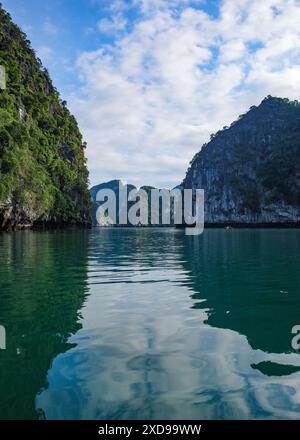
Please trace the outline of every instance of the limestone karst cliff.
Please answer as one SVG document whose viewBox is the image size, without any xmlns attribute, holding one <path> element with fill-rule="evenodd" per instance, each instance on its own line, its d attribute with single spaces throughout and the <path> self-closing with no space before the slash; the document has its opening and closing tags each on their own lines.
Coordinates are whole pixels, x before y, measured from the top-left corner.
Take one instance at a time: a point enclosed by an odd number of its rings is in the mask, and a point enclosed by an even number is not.
<svg viewBox="0 0 300 440">
<path fill-rule="evenodd" d="M 212 136 L 210 142 L 204 145 L 199 153 L 194 157 L 184 180 L 184 188 L 203 188 L 205 192 L 205 223 L 219 223 L 280 224 L 289 223 L 294 224 L 300 222 L 300 103 L 286 99 L 277 98 L 269 96 L 257 107 L 253 107 L 229 127 Z"/>
<path fill-rule="evenodd" d="M 0 95 L 0 229 L 12 229 L 28 227 L 36 225 L 88 225 L 90 221 L 90 198 L 88 190 L 88 174 L 84 151 L 85 146 L 75 118 L 69 113 L 65 102 L 60 99 L 59 94 L 53 85 L 48 73 L 41 64 L 25 35 L 12 21 L 9 15 L 0 5 L 0 64 L 2 68 Z"/>
</svg>

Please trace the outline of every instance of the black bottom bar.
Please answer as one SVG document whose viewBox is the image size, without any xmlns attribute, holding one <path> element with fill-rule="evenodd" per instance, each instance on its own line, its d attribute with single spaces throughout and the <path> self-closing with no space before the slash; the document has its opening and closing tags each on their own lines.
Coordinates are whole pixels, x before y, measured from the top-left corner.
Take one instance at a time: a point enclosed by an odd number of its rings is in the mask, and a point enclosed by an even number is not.
<svg viewBox="0 0 300 440">
<path fill-rule="evenodd" d="M 158 438 L 166 435 L 171 438 L 176 437 L 210 438 L 217 435 L 221 439 L 228 435 L 232 438 L 242 438 L 243 435 L 253 436 L 264 435 L 269 436 L 273 434 L 285 436 L 289 429 L 300 429 L 300 420 L 295 421 L 155 421 L 151 422 L 147 421 L 43 421 L 4 421 L 0 422 L 0 428 L 1 438 L 7 438 L 3 436 L 8 433 L 11 438 L 15 435 L 24 437 L 29 434 L 31 438 L 38 438 L 43 435 L 52 436 L 62 435 L 73 436 L 91 439 L 93 438 L 104 439 L 118 437 L 131 439 L 142 438 Z"/>
</svg>

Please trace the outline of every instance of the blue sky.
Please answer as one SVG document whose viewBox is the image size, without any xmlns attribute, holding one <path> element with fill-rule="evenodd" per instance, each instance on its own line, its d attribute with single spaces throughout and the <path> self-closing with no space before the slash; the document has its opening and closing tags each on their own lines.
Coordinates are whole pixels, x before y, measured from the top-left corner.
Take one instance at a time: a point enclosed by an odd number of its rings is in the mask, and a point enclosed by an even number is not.
<svg viewBox="0 0 300 440">
<path fill-rule="evenodd" d="M 16 23 L 25 31 L 44 64 L 49 68 L 53 80 L 63 96 L 68 94 L 81 85 L 77 70 L 72 68 L 81 52 L 97 50 L 101 46 L 113 45 L 119 36 L 119 32 L 100 32 L 97 24 L 102 20 L 111 20 L 114 14 L 111 7 L 114 2 L 110 0 L 50 0 L 42 2 L 38 0 L 2 0 L 2 4 L 11 14 Z M 130 0 L 125 0 L 124 4 L 129 7 L 123 11 L 128 22 L 124 32 L 129 32 L 142 15 L 139 7 Z M 192 1 L 188 3 L 195 8 L 203 9 L 213 16 L 217 16 L 219 9 L 219 0 L 211 0 L 207 2 Z M 183 2 L 184 6 L 177 8 L 181 11 L 187 4 Z"/>
<path fill-rule="evenodd" d="M 212 133 L 229 124 L 252 105 L 258 104 L 268 94 L 300 99 L 300 30 L 300 6 L 298 0 L 193 0 L 53 0 L 49 1 L 27 0 L 2 0 L 3 5 L 27 34 L 43 63 L 49 70 L 56 86 L 78 120 L 82 132 L 88 143 L 88 160 L 91 184 L 115 178 L 122 178 L 137 185 L 148 184 L 171 187 L 182 180 L 190 160 Z"/>
</svg>

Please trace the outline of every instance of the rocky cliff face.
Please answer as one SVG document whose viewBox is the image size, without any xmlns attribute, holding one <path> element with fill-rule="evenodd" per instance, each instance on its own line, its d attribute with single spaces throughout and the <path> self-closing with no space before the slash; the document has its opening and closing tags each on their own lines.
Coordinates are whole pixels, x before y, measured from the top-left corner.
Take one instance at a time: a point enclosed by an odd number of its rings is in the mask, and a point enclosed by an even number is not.
<svg viewBox="0 0 300 440">
<path fill-rule="evenodd" d="M 1 68 L 0 101 L 0 230 L 28 227 L 39 224 L 47 226 L 77 224 L 87 226 L 90 222 L 90 196 L 88 190 L 88 174 L 84 152 L 85 145 L 74 117 L 69 113 L 65 102 L 61 101 L 58 92 L 54 87 L 48 74 L 35 54 L 24 34 L 11 20 L 10 16 L 3 9 L 0 3 L 0 62 Z"/>
<path fill-rule="evenodd" d="M 200 188 L 205 190 L 205 223 L 300 223 L 300 103 L 286 99 L 276 98 L 268 96 L 258 107 L 252 107 L 247 114 L 243 115 L 229 127 L 212 136 L 211 141 L 203 146 L 201 150 L 194 158 L 184 180 L 184 188 Z"/>
</svg>

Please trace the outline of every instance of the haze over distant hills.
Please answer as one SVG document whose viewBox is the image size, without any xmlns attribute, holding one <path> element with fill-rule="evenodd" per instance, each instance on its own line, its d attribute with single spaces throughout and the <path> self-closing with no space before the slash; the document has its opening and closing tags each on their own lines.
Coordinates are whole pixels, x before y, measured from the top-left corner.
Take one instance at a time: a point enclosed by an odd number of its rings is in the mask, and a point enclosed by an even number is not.
<svg viewBox="0 0 300 440">
<path fill-rule="evenodd" d="M 120 179 L 116 179 L 108 182 L 102 183 L 91 188 L 90 192 L 92 200 L 93 209 L 92 214 L 92 220 L 94 225 L 105 227 L 110 226 L 119 226 L 119 211 L 121 207 L 125 208 L 125 212 L 127 212 L 127 218 L 130 208 L 136 203 L 134 202 L 139 201 L 144 207 L 148 214 L 148 226 L 151 226 L 151 210 L 152 206 L 151 195 L 151 190 L 156 188 L 149 186 L 143 186 L 139 188 L 131 184 L 128 184 Z M 99 202 L 97 199 L 97 195 L 102 190 L 112 190 L 115 195 L 116 201 L 116 223 L 114 223 L 105 210 L 100 213 L 98 209 L 104 205 L 105 201 Z M 147 195 L 147 200 L 141 199 L 138 195 L 138 200 L 134 197 L 134 201 L 130 199 L 130 193 L 134 190 L 138 191 L 143 190 Z M 124 200 L 120 200 L 119 193 L 120 188 L 125 190 L 127 194 L 127 200 L 124 204 Z M 159 222 L 161 227 L 163 226 L 162 217 L 162 205 L 160 202 Z M 170 219 L 172 225 L 173 223 L 173 205 L 171 202 L 170 209 Z M 126 226 L 132 226 L 128 221 Z M 166 206 L 165 208 L 168 213 L 168 207 Z M 166 226 L 170 226 L 169 224 L 165 224 Z"/>
</svg>

